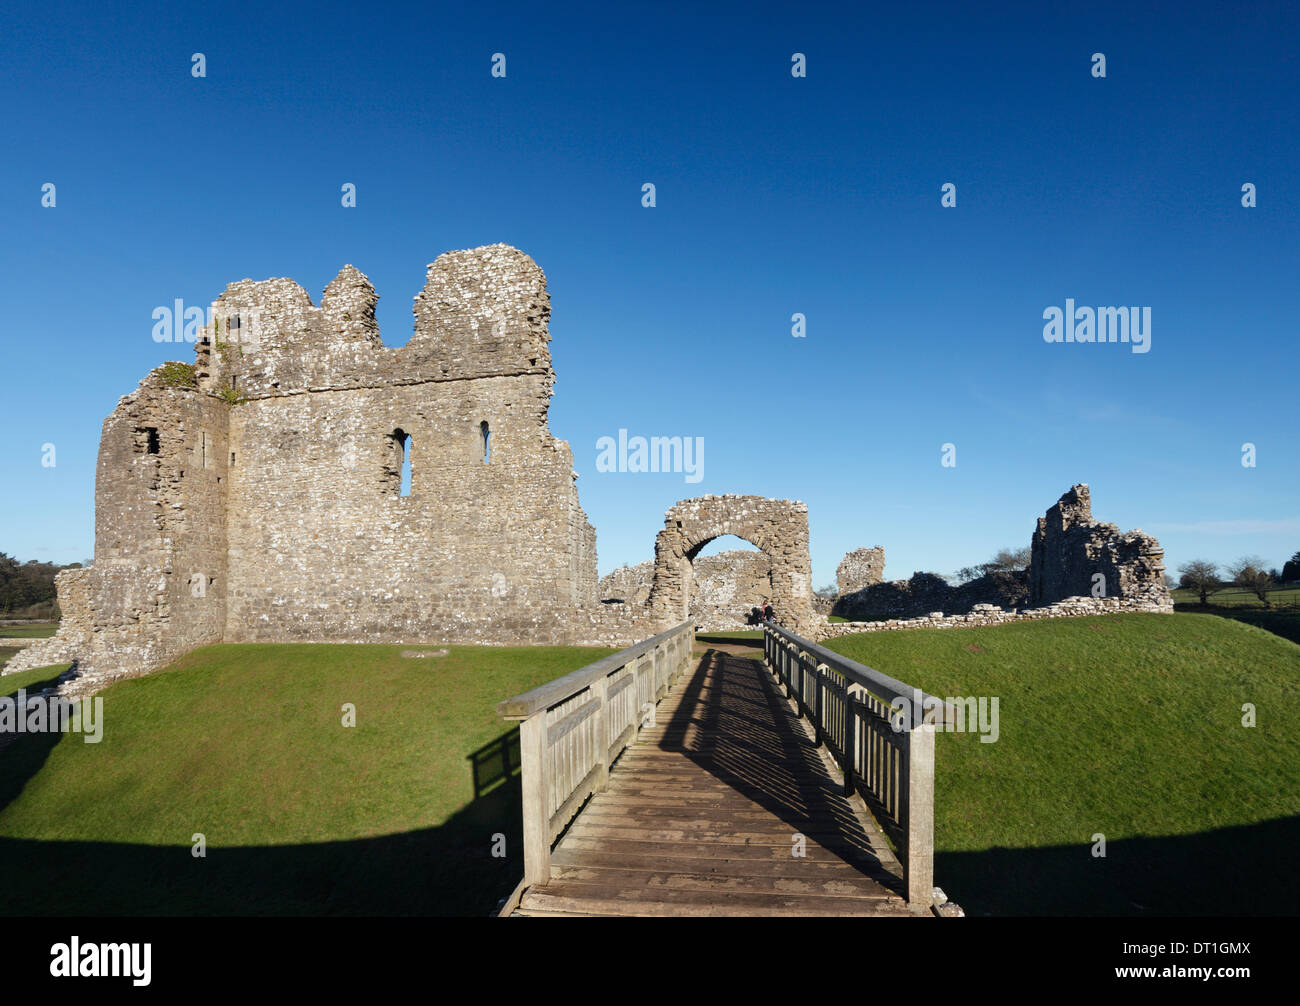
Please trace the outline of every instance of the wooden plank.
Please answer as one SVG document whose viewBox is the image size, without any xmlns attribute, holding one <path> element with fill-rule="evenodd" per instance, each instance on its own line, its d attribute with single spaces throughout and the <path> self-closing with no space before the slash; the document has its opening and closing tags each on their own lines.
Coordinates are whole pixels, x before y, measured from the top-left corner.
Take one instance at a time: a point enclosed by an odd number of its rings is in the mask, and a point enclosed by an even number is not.
<svg viewBox="0 0 1300 1006">
<path fill-rule="evenodd" d="M 846 871 L 839 857 L 817 858 L 783 856 L 779 857 L 716 853 L 712 857 L 669 854 L 669 850 L 656 845 L 639 846 L 634 843 L 593 843 L 593 847 L 568 848 L 563 844 L 552 853 L 552 866 L 628 869 L 691 873 L 717 873 L 722 875 L 742 877 L 780 877 L 795 878 L 842 877 L 861 881 L 869 886 L 890 875 L 882 870 L 867 874 L 856 871 Z M 651 852 L 637 852 L 636 848 L 651 848 Z M 609 847 L 616 844 L 622 846 L 616 850 Z"/>
<path fill-rule="evenodd" d="M 552 863 L 552 884 L 622 887 L 656 895 L 663 890 L 708 892 L 716 894 L 754 893 L 783 896 L 852 898 L 880 901 L 902 901 L 899 897 L 863 875 L 855 876 L 844 871 L 823 871 L 805 876 L 749 876 L 718 871 L 659 870 L 588 865 L 560 866 Z"/>
<path fill-rule="evenodd" d="M 815 841 L 807 841 L 803 858 L 791 856 L 792 845 L 744 844 L 727 844 L 686 840 L 656 841 L 629 839 L 570 831 L 557 849 L 577 853 L 592 851 L 616 853 L 622 855 L 656 855 L 674 858 L 707 859 L 726 861 L 739 859 L 795 863 L 810 861 L 833 863 L 838 868 L 854 868 L 838 852 L 824 847 Z M 863 866 L 872 866 L 870 862 L 863 862 Z"/>
<path fill-rule="evenodd" d="M 807 847 L 817 846 L 831 851 L 852 853 L 864 850 L 864 845 L 851 843 L 830 829 L 803 833 L 793 828 L 775 834 L 767 831 L 712 828 L 660 828 L 612 825 L 588 822 L 584 816 L 573 825 L 573 833 L 589 838 L 625 839 L 642 842 L 674 843 L 678 842 L 715 843 L 721 846 L 766 846 L 784 850 L 788 856 L 795 846 L 794 835 L 802 834 Z"/>
<path fill-rule="evenodd" d="M 880 915 L 905 916 L 910 914 L 901 899 L 886 900 L 836 897 L 818 897 L 764 893 L 691 891 L 664 888 L 650 892 L 640 888 L 552 882 L 542 889 L 530 889 L 524 896 L 520 907 L 526 910 L 578 911 L 601 915 L 725 916 L 738 915 L 783 916 L 867 916 Z"/>
</svg>

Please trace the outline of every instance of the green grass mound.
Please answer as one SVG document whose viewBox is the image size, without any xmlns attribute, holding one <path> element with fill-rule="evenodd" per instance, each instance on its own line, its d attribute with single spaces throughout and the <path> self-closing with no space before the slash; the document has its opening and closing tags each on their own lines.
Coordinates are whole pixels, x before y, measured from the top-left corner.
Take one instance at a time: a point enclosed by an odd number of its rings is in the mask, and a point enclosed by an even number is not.
<svg viewBox="0 0 1300 1006">
<path fill-rule="evenodd" d="M 519 781 L 505 770 L 503 750 L 517 773 L 518 734 L 495 714 L 496 703 L 598 659 L 612 650 L 574 647 L 450 647 L 447 656 L 401 657 L 404 647 L 375 645 L 249 644 L 203 647 L 155 675 L 120 683 L 103 691 L 103 741 L 88 745 L 79 734 L 25 736 L 0 755 L 0 853 L 8 867 L 0 895 L 0 914 L 483 914 L 522 876 Z M 4 693 L 55 677 L 62 667 L 3 678 Z M 191 854 L 196 834 L 205 836 L 206 857 Z M 491 855 L 497 834 L 505 835 L 505 858 Z M 355 727 L 344 727 L 345 703 L 355 707 Z"/>
<path fill-rule="evenodd" d="M 1300 837 L 1300 646 L 1261 629 L 1208 614 L 1124 615 L 1008 624 L 996 627 L 859 634 L 829 641 L 828 647 L 936 695 L 999 697 L 1000 737 L 995 743 L 981 743 L 975 734 L 941 733 L 936 742 L 936 881 L 971 914 L 1172 915 L 1292 914 L 1300 900 L 1300 885 L 1290 859 Z M 1253 703 L 1258 725 L 1244 728 L 1242 706 Z M 1105 858 L 1092 855 L 1097 833 L 1105 836 Z"/>
</svg>

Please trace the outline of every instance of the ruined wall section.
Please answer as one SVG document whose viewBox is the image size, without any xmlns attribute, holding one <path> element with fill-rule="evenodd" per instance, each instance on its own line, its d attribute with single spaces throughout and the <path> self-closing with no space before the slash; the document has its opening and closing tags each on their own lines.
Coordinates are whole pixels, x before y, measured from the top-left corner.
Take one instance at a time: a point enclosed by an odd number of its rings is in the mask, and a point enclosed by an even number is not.
<svg viewBox="0 0 1300 1006">
<path fill-rule="evenodd" d="M 1164 582 L 1163 549 L 1155 538 L 1138 530 L 1122 533 L 1114 523 L 1099 523 L 1092 519 L 1089 486 L 1077 483 L 1039 519 L 1031 541 L 1032 558 L 1029 573 L 1029 601 L 1035 608 L 1069 598 L 1096 596 L 1094 588 L 1095 575 L 1100 573 L 1104 581 L 1104 596 L 1143 600 L 1157 610 L 1172 610 L 1172 599 Z"/>
<path fill-rule="evenodd" d="M 703 631 L 713 632 L 746 629 L 748 612 L 765 598 L 772 598 L 772 561 L 766 553 L 740 549 L 732 549 L 709 556 L 700 556 L 694 559 L 689 614 Z M 636 565 L 620 567 L 601 579 L 599 594 L 602 599 L 632 605 L 645 605 L 653 586 L 654 562 L 648 561 Z"/>
<path fill-rule="evenodd" d="M 694 572 L 693 561 L 711 540 L 729 534 L 742 538 L 766 553 L 771 561 L 771 601 L 779 620 L 796 632 L 809 629 L 817 620 L 811 604 L 812 594 L 807 505 L 802 502 L 731 494 L 682 500 L 665 513 L 665 525 L 656 538 L 654 583 L 648 603 L 661 623 L 672 625 L 688 614 Z"/>
<path fill-rule="evenodd" d="M 1023 571 L 997 571 L 953 587 L 934 573 L 917 572 L 908 580 L 889 581 L 870 585 L 836 597 L 831 613 L 854 622 L 918 618 L 941 612 L 949 614 L 965 614 L 990 605 L 998 609 L 1023 607 L 1027 602 L 1027 573 Z"/>
<path fill-rule="evenodd" d="M 415 303 L 416 333 L 401 349 L 384 349 L 373 324 L 374 294 L 367 279 L 348 266 L 327 290 L 318 309 L 289 281 L 235 284 L 222 296 L 222 313 L 257 318 L 258 337 L 239 354 L 209 354 L 212 386 L 223 389 L 237 366 L 245 370 L 234 383 L 247 398 L 232 412 L 232 442 L 240 460 L 231 482 L 230 545 L 231 590 L 226 639 L 328 639 L 346 641 L 566 642 L 573 637 L 571 607 L 596 601 L 595 531 L 579 505 L 571 450 L 548 430 L 548 407 L 554 384 L 546 326 L 550 308 L 543 273 L 529 257 L 504 245 L 440 255 Z M 401 495 L 401 467 L 410 457 L 410 495 Z"/>
<path fill-rule="evenodd" d="M 598 562 L 596 530 L 587 518 L 580 504 L 576 484 L 577 475 L 576 470 L 573 474 L 574 483 L 569 494 L 570 573 L 572 580 L 572 603 L 592 605 L 596 603 L 598 590 L 597 568 Z"/>
<path fill-rule="evenodd" d="M 493 377 L 532 375 L 540 377 L 548 400 L 554 387 L 548 328 L 550 305 L 544 273 L 529 256 L 509 246 L 501 244 L 444 254 L 427 266 L 425 286 L 414 300 L 415 332 L 403 347 L 387 348 L 382 343 L 374 313 L 378 297 L 369 279 L 352 265 L 345 266 L 325 290 L 318 308 L 301 286 L 289 278 L 231 283 L 214 304 L 214 324 L 205 328 L 197 350 L 201 387 L 219 392 L 232 388 L 246 398 Z"/>
<path fill-rule="evenodd" d="M 700 629 L 706 632 L 739 630 L 747 628 L 746 618 L 752 608 L 773 597 L 772 574 L 772 560 L 763 552 L 737 549 L 695 559 L 690 611 Z"/>
<path fill-rule="evenodd" d="M 5 669 L 10 672 L 75 658 L 80 676 L 73 692 L 94 690 L 113 680 L 146 672 L 197 646 L 220 641 L 225 620 L 226 565 L 226 507 L 229 404 L 189 387 L 169 385 L 160 367 L 147 377 L 136 392 L 123 398 L 103 424 L 96 474 L 96 541 L 93 567 L 59 581 L 62 618 L 58 635 L 48 648 L 30 647 Z"/>
<path fill-rule="evenodd" d="M 554 640 L 574 595 L 570 499 L 572 458 L 567 446 L 546 432 L 544 388 L 537 377 L 501 377 L 447 386 L 421 385 L 333 392 L 249 402 L 235 408 L 233 433 L 242 459 L 233 479 L 230 522 L 232 590 L 227 627 L 228 639 L 436 640 L 513 642 Z M 411 465 L 410 492 L 402 497 L 393 464 L 395 430 L 407 433 Z M 480 422 L 491 421 L 491 461 L 484 463 Z"/>
<path fill-rule="evenodd" d="M 885 563 L 884 549 L 880 545 L 872 548 L 860 548 L 846 554 L 837 568 L 836 574 L 838 594 L 842 596 L 882 582 Z"/>
<path fill-rule="evenodd" d="M 630 604 L 644 605 L 648 600 L 653 582 L 654 562 L 650 560 L 638 564 L 621 566 L 600 579 L 598 587 L 598 596 L 603 601 L 614 601 Z"/>
</svg>

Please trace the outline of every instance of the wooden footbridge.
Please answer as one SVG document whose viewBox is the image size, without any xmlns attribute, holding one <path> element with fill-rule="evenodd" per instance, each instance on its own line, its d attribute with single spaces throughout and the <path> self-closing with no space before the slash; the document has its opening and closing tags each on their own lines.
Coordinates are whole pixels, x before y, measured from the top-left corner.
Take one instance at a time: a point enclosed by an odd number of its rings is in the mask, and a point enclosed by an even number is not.
<svg viewBox="0 0 1300 1006">
<path fill-rule="evenodd" d="M 762 662 L 729 645 L 697 652 L 690 622 L 498 705 L 504 718 L 520 721 L 525 875 L 499 915 L 823 915 L 908 916 L 930 913 L 932 905 L 932 799 L 934 724 L 902 722 L 894 710 L 922 693 L 772 625 L 765 629 Z M 893 839 L 899 855 L 892 853 L 876 821 Z"/>
</svg>

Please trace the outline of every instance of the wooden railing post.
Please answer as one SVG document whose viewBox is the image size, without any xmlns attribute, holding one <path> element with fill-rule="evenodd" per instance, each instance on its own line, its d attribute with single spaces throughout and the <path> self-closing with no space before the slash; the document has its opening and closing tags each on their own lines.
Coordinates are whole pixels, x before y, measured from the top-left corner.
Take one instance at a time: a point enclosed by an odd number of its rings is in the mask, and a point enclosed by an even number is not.
<svg viewBox="0 0 1300 1006">
<path fill-rule="evenodd" d="M 913 725 L 906 738 L 905 783 L 906 800 L 904 877 L 908 903 L 929 904 L 933 898 L 934 812 L 933 803 L 935 726 L 931 723 L 918 722 Z"/>
<path fill-rule="evenodd" d="M 815 664 L 814 671 L 816 682 L 816 709 L 815 735 L 819 743 L 824 743 L 825 736 L 830 736 L 830 725 L 824 711 L 826 690 L 824 682 L 826 672 L 830 669 L 824 664 Z"/>
<path fill-rule="evenodd" d="M 609 736 L 608 693 L 608 676 L 601 676 L 591 686 L 595 701 L 600 705 L 595 715 L 597 721 L 594 727 L 594 733 L 597 749 L 595 756 L 598 775 L 594 789 L 599 792 L 607 789 L 609 774 L 608 751 L 614 738 Z"/>
<path fill-rule="evenodd" d="M 862 690 L 860 686 L 846 681 L 844 692 L 844 743 L 842 748 L 844 755 L 843 769 L 844 777 L 844 795 L 848 797 L 853 795 L 855 788 L 853 777 L 857 769 L 857 731 L 855 701 Z"/>
<path fill-rule="evenodd" d="M 550 816 L 547 800 L 549 768 L 547 764 L 547 711 L 543 709 L 523 720 L 520 726 L 524 870 L 525 885 L 544 884 L 550 880 Z"/>
</svg>

